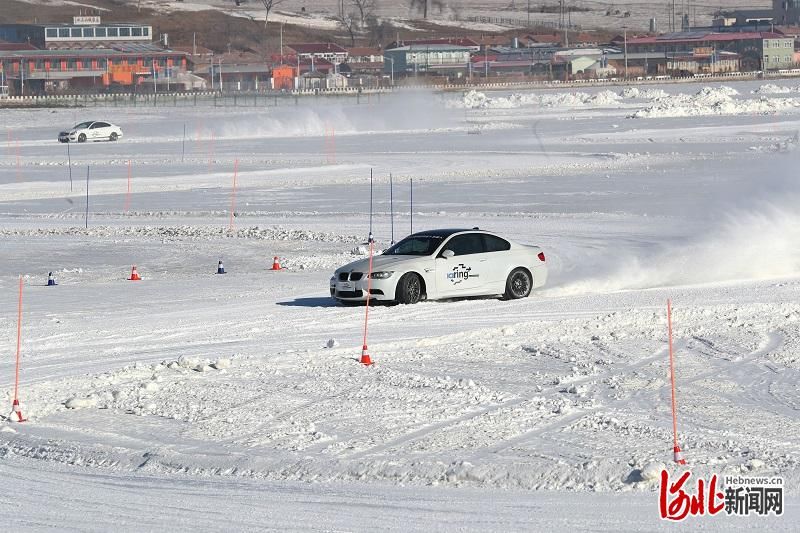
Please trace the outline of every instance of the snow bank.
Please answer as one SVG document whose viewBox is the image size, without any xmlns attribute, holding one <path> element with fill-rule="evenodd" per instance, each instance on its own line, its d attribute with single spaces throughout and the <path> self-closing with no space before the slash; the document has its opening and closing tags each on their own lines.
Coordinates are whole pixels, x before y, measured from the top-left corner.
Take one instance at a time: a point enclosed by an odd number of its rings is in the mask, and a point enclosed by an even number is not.
<svg viewBox="0 0 800 533">
<path fill-rule="evenodd" d="M 724 87 L 705 87 L 693 95 L 681 94 L 660 99 L 650 106 L 632 113 L 629 118 L 665 118 L 716 115 L 771 114 L 800 107 L 800 99 L 790 98 L 734 99 L 739 93 L 734 88 Z"/>
<path fill-rule="evenodd" d="M 464 94 L 461 102 L 457 102 L 454 106 L 470 109 L 513 109 L 526 106 L 535 106 L 557 108 L 561 107 L 592 106 L 605 106 L 617 104 L 621 100 L 620 96 L 611 91 L 605 90 L 595 94 L 591 94 L 583 92 L 555 93 L 550 94 L 516 93 L 506 97 L 490 97 L 481 91 L 472 90 Z"/>
<path fill-rule="evenodd" d="M 621 99 L 621 97 L 615 93 L 609 90 L 604 90 L 592 96 L 587 99 L 587 103 L 600 106 L 605 105 L 610 105 L 618 103 Z"/>
<path fill-rule="evenodd" d="M 637 87 L 627 87 L 620 92 L 620 97 L 627 99 L 640 99 L 653 100 L 661 98 L 668 97 L 668 93 L 661 89 L 641 89 Z"/>
<path fill-rule="evenodd" d="M 795 92 L 800 92 L 800 87 L 787 87 L 775 85 L 770 83 L 763 85 L 757 89 L 752 91 L 753 94 L 761 95 L 770 94 L 787 94 Z"/>
<path fill-rule="evenodd" d="M 468 109 L 506 109 L 517 108 L 526 105 L 537 105 L 539 102 L 539 96 L 532 94 L 513 94 L 507 97 L 488 97 L 485 93 L 475 90 L 471 90 L 463 95 L 461 105 L 456 105 L 456 107 L 464 107 Z"/>
</svg>

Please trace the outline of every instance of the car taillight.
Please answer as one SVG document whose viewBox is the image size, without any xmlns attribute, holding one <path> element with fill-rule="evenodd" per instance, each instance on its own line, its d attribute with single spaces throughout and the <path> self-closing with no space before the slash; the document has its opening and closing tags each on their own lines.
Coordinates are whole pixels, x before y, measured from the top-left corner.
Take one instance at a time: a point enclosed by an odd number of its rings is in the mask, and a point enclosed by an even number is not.
<svg viewBox="0 0 800 533">
<path fill-rule="evenodd" d="M 543 262 L 545 262 L 546 261 L 545 254 L 542 252 L 541 251 L 538 255 L 539 260 Z"/>
</svg>

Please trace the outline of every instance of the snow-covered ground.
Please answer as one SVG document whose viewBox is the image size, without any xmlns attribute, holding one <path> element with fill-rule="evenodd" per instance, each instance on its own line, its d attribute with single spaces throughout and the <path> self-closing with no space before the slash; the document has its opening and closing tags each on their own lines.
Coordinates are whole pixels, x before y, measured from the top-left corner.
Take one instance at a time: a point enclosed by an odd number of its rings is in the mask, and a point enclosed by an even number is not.
<svg viewBox="0 0 800 533">
<path fill-rule="evenodd" d="M 665 306 L 670 297 L 674 306 L 680 440 L 695 475 L 781 475 L 786 481 L 786 515 L 776 519 L 698 518 L 695 527 L 792 530 L 796 525 L 800 451 L 800 271 L 797 152 L 800 118 L 796 82 L 740 82 L 727 87 L 702 85 L 455 95 L 397 94 L 359 105 L 345 99 L 275 108 L 109 108 L 0 111 L 0 307 L 0 406 L 10 407 L 13 393 L 18 274 L 25 279 L 20 395 L 26 424 L 0 423 L 0 471 L 5 482 L 0 518 L 14 529 L 142 530 L 154 529 L 485 530 L 649 530 L 660 528 L 655 480 L 644 474 L 673 464 Z M 370 310 L 369 345 L 375 368 L 358 365 L 365 308 L 336 306 L 326 294 L 332 269 L 362 254 L 369 224 L 369 169 L 375 173 L 375 234 L 380 248 L 410 231 L 409 184 L 414 179 L 413 229 L 480 226 L 545 248 L 552 277 L 546 287 L 523 301 L 467 300 L 375 307 Z M 93 117 L 120 123 L 126 135 L 120 142 L 71 145 L 72 185 L 65 146 L 54 141 L 59 128 Z M 125 281 L 134 263 L 144 280 Z M 394 177 L 394 205 L 389 204 L 388 173 Z M 87 166 L 89 170 L 88 230 L 85 218 Z M 47 272 L 53 271 L 59 286 L 45 287 Z M 277 255 L 287 270 L 268 270 Z M 213 274 L 220 259 L 229 273 Z"/>
</svg>

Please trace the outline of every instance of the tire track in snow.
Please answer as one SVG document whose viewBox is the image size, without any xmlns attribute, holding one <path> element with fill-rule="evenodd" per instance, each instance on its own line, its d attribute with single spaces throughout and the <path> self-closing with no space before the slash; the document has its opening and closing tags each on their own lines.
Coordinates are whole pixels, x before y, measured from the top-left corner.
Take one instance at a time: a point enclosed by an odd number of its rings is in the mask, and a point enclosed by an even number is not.
<svg viewBox="0 0 800 533">
<path fill-rule="evenodd" d="M 546 433 L 566 426 L 590 413 L 607 408 L 616 404 L 623 405 L 630 402 L 629 398 L 614 400 L 607 397 L 605 399 L 608 403 L 599 404 L 595 407 L 580 409 L 579 413 L 570 414 L 540 427 L 535 427 L 516 436 L 474 453 L 469 460 L 479 460 L 491 455 L 500 454 L 514 446 L 529 442 Z M 654 362 L 665 357 L 667 349 L 663 348 L 635 363 L 626 366 L 626 372 L 633 372 L 648 366 Z M 609 368 L 607 371 L 576 380 L 570 381 L 570 385 L 579 385 L 594 381 L 601 381 L 603 377 L 608 377 L 618 372 L 616 368 Z M 542 390 L 541 394 L 558 392 L 559 385 Z"/>
</svg>

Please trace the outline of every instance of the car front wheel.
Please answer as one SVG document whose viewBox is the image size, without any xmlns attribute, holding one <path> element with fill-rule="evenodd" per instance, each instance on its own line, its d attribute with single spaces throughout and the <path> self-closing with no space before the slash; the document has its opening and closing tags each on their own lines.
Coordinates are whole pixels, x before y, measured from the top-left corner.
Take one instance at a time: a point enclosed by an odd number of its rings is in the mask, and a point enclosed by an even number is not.
<svg viewBox="0 0 800 533">
<path fill-rule="evenodd" d="M 85 142 L 87 138 L 85 134 L 81 133 L 78 137 L 78 142 L 81 143 Z"/>
<path fill-rule="evenodd" d="M 414 273 L 405 273 L 400 279 L 397 286 L 395 298 L 397 302 L 404 304 L 415 304 L 420 301 L 422 293 L 422 283 L 420 277 Z"/>
<path fill-rule="evenodd" d="M 505 298 L 512 299 L 519 299 L 529 296 L 532 288 L 532 279 L 530 273 L 526 270 L 522 268 L 517 268 L 510 273 L 507 279 L 506 286 L 506 290 L 504 294 Z"/>
</svg>

